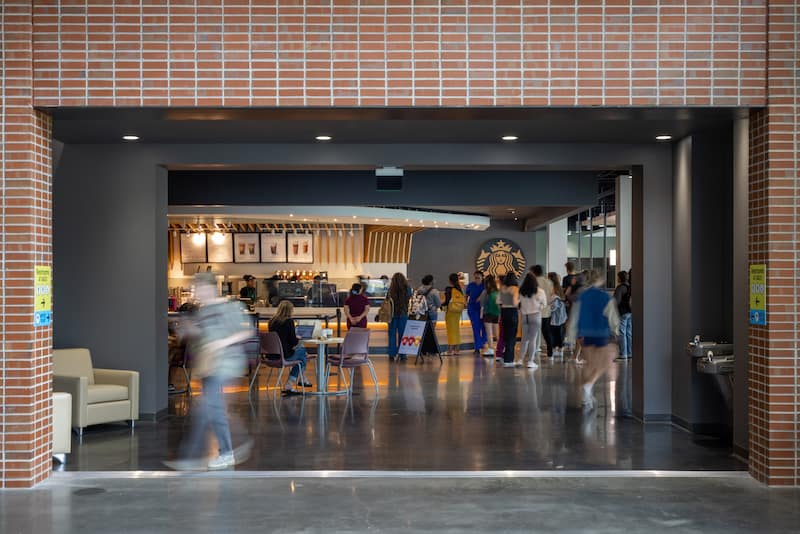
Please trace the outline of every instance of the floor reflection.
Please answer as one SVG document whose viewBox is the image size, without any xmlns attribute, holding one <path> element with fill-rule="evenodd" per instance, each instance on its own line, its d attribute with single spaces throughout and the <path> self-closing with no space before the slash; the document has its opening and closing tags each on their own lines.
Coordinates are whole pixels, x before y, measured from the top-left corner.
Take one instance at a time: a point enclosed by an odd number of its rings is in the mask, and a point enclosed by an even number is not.
<svg viewBox="0 0 800 534">
<path fill-rule="evenodd" d="M 235 444 L 251 434 L 255 441 L 253 457 L 239 468 L 254 470 L 307 469 L 348 470 L 370 469 L 477 470 L 514 469 L 743 469 L 747 466 L 732 458 L 729 449 L 703 446 L 691 435 L 669 425 L 644 425 L 630 418 L 632 363 L 616 364 L 596 386 L 597 409 L 586 415 L 580 408 L 581 367 L 559 361 L 543 363 L 538 370 L 499 368 L 490 360 L 465 355 L 440 361 L 428 359 L 424 364 L 389 364 L 385 358 L 374 357 L 380 392 L 376 395 L 370 374 L 356 371 L 353 397 L 281 397 L 261 379 L 259 389 L 249 398 L 245 386 L 226 389 Z M 133 432 L 124 425 L 103 425 L 88 428 L 80 442 L 76 436 L 65 470 L 135 470 L 162 469 L 161 461 L 175 455 L 182 434 L 188 427 L 191 395 L 171 395 L 169 416 L 160 422 L 141 422 Z M 335 387 L 337 378 L 331 377 L 331 387 Z"/>
</svg>

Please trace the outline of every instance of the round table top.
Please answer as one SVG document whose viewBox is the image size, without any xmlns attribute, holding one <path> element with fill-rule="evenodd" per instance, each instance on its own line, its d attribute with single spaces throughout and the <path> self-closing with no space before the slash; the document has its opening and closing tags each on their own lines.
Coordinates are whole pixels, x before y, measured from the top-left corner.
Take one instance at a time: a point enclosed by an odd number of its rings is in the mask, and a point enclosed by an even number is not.
<svg viewBox="0 0 800 534">
<path fill-rule="evenodd" d="M 305 344 L 320 345 L 335 344 L 339 344 L 343 342 L 345 338 L 339 337 L 332 337 L 324 339 L 302 339 L 301 341 Z"/>
</svg>

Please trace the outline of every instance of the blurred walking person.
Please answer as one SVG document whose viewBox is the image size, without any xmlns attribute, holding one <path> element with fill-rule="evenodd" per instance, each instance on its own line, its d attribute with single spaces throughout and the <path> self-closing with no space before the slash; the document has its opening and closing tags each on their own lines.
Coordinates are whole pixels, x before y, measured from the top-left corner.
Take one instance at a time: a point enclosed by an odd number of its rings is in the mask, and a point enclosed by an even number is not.
<svg viewBox="0 0 800 534">
<path fill-rule="evenodd" d="M 193 402 L 191 414 L 191 428 L 189 434 L 182 440 L 179 460 L 164 463 L 177 470 L 225 469 L 247 460 L 253 440 L 247 440 L 245 444 L 234 451 L 229 422 L 222 389 L 231 379 L 242 376 L 247 362 L 242 343 L 253 336 L 253 331 L 247 327 L 248 319 L 243 315 L 240 303 L 222 298 L 218 298 L 215 278 L 210 272 L 195 275 L 195 295 L 199 306 L 185 326 L 191 351 L 194 357 L 193 374 L 202 379 L 202 395 Z M 207 433 L 210 427 L 218 442 L 218 454 L 209 460 L 203 456 L 207 445 Z"/>
<path fill-rule="evenodd" d="M 586 282 L 586 287 L 580 294 L 573 305 L 569 329 L 572 338 L 581 341 L 586 362 L 582 381 L 583 405 L 584 411 L 588 412 L 596 408 L 593 393 L 594 384 L 611 366 L 616 354 L 615 347 L 609 342 L 612 336 L 617 337 L 619 330 L 619 319 L 614 299 L 600 287 L 604 282 L 603 278 L 594 270 L 589 273 Z"/>
</svg>

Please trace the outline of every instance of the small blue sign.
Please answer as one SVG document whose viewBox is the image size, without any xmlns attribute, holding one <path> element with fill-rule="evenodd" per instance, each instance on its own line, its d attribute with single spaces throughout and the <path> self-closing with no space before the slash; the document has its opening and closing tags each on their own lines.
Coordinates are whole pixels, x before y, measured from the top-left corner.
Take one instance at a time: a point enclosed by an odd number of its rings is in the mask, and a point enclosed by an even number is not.
<svg viewBox="0 0 800 534">
<path fill-rule="evenodd" d="M 43 327 L 51 325 L 52 319 L 52 311 L 38 311 L 34 313 L 34 327 Z"/>
<path fill-rule="evenodd" d="M 767 325 L 766 316 L 766 310 L 756 310 L 750 309 L 750 325 Z"/>
</svg>

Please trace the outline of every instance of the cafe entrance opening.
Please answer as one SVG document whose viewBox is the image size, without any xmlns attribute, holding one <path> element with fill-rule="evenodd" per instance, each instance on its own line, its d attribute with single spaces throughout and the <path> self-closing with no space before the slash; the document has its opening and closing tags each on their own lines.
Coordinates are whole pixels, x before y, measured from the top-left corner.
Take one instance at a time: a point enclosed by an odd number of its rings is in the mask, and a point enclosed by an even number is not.
<svg viewBox="0 0 800 534">
<path fill-rule="evenodd" d="M 684 305 L 674 272 L 731 271 L 732 209 L 704 225 L 684 221 L 682 179 L 696 195 L 688 205 L 709 192 L 686 177 L 680 139 L 694 134 L 695 146 L 703 146 L 705 129 L 731 131 L 732 116 L 721 113 L 697 116 L 687 124 L 668 114 L 651 124 L 632 113 L 620 122 L 588 115 L 573 125 L 554 114 L 546 127 L 508 118 L 365 119 L 298 122 L 275 118 L 286 127 L 282 138 L 266 123 L 238 116 L 222 121 L 198 118 L 141 120 L 154 142 L 101 146 L 81 138 L 79 117 L 62 119 L 63 150 L 56 172 L 55 252 L 57 300 L 62 307 L 55 348 L 88 344 L 99 364 L 140 371 L 142 419 L 133 430 L 112 423 L 88 427 L 75 441 L 64 470 L 165 469 L 163 462 L 175 458 L 202 390 L 179 328 L 195 297 L 195 276 L 211 272 L 219 296 L 240 301 L 254 335 L 245 345 L 248 367 L 225 390 L 235 441 L 253 440 L 253 450 L 241 470 L 416 470 L 745 469 L 734 455 L 736 405 L 711 377 L 702 377 L 684 349 L 696 326 L 679 324 Z M 501 276 L 512 272 L 520 282 L 536 265 L 559 286 L 567 274 L 589 277 L 610 294 L 620 284 L 619 272 L 630 273 L 632 332 L 631 359 L 615 361 L 593 387 L 590 407 L 585 401 L 586 368 L 570 339 L 558 347 L 542 335 L 522 353 L 522 327 L 516 356 L 523 366 L 506 366 L 496 359 L 498 334 L 486 340 L 486 324 L 471 319 L 468 305 L 449 326 L 444 306 L 452 273 L 466 290 L 476 271 Z M 424 326 L 434 344 L 391 361 L 390 325 L 378 316 L 396 273 L 407 279 L 410 291 L 431 287 L 441 295 L 439 308 Z M 263 359 L 261 341 L 281 301 L 290 301 L 310 358 L 303 379 L 311 383 L 306 395 L 285 396 Z M 356 283 L 364 290 L 369 365 L 327 372 L 351 332 L 344 309 Z M 80 306 L 86 297 L 65 283 L 67 277 L 97 282 L 112 272 L 122 304 L 111 315 Z M 711 337 L 732 336 L 733 315 L 726 309 L 716 324 L 705 325 Z M 91 187 L 111 204 L 91 209 L 77 191 Z M 106 222 L 104 247 L 95 247 L 97 230 L 73 237 L 78 228 L 95 228 L 100 219 Z M 706 243 L 711 264 L 699 256 L 676 257 L 675 250 L 694 249 Z M 655 141 L 655 134 L 667 126 L 683 128 L 672 143 Z M 732 273 L 719 279 L 720 291 L 732 293 Z M 694 158 L 695 173 L 716 163 Z M 719 245 L 708 239 L 719 230 Z"/>
</svg>

